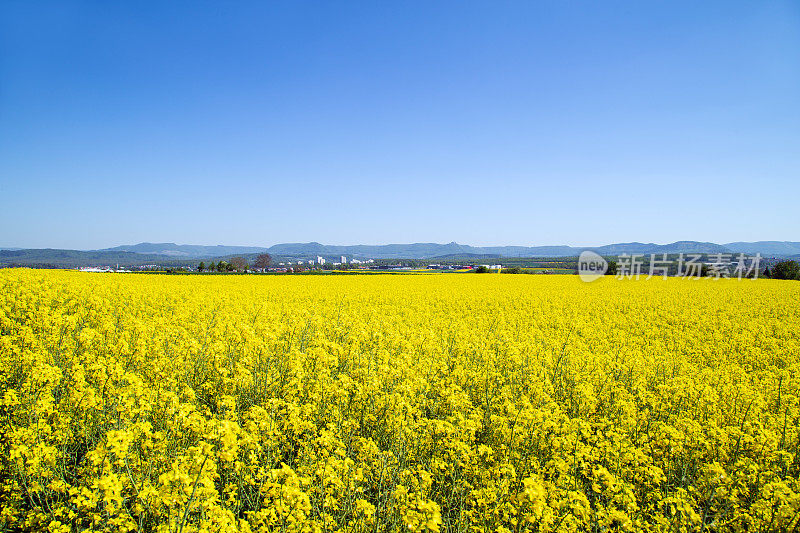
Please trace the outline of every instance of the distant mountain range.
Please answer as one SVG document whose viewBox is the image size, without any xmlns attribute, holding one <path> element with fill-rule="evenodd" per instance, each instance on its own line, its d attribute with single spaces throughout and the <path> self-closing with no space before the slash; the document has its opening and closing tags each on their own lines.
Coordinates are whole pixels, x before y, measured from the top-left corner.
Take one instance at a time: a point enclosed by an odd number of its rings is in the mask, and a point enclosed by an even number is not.
<svg viewBox="0 0 800 533">
<path fill-rule="evenodd" d="M 131 252 L 88 251 L 53 249 L 0 249 L 0 266 L 26 266 L 42 268 L 76 268 L 88 266 L 113 266 L 117 264 L 127 267 L 154 264 L 169 266 L 180 266 L 181 262 L 163 255 L 138 254 Z"/>
<path fill-rule="evenodd" d="M 460 244 L 453 242 L 446 244 L 428 243 L 342 246 L 328 245 L 313 242 L 307 243 L 277 244 L 266 250 L 272 255 L 283 257 L 294 257 L 299 258 L 317 255 L 325 257 L 347 256 L 361 259 L 365 258 L 384 259 L 431 259 L 456 256 L 465 257 L 473 256 L 492 257 L 558 257 L 579 255 L 585 248 L 565 246 L 500 246 L 478 247 Z M 594 248 L 598 253 L 613 255 L 624 252 L 649 253 L 691 251 L 708 252 L 725 251 L 724 247 L 710 243 L 687 242 L 663 246 L 652 244 L 633 243 L 609 245 Z"/>
<path fill-rule="evenodd" d="M 792 256 L 800 254 L 800 242 L 780 241 L 759 241 L 757 242 L 739 242 L 727 243 L 724 246 L 734 252 L 739 253 L 753 254 L 758 253 L 764 256 Z"/>
<path fill-rule="evenodd" d="M 180 245 L 172 243 L 142 243 L 99 250 L 83 251 L 76 250 L 0 248 L 0 266 L 27 266 L 68 268 L 103 265 L 138 266 L 150 264 L 165 266 L 187 266 L 202 260 L 219 260 L 241 255 L 251 259 L 259 253 L 266 251 L 278 261 L 304 260 L 321 256 L 329 260 L 337 260 L 342 256 L 352 259 L 396 260 L 401 259 L 432 260 L 474 260 L 492 258 L 538 257 L 575 257 L 585 250 L 592 250 L 602 255 L 613 256 L 624 254 L 731 253 L 760 254 L 765 257 L 800 257 L 800 242 L 778 241 L 740 242 L 721 244 L 693 241 L 679 241 L 669 244 L 639 243 L 620 243 L 594 247 L 548 246 L 500 246 L 478 247 L 451 242 L 447 244 L 427 243 L 372 245 L 324 245 L 316 242 L 279 244 L 269 247 Z"/>
<path fill-rule="evenodd" d="M 96 251 L 107 252 L 130 252 L 144 254 L 167 256 L 177 258 L 190 258 L 195 259 L 216 257 L 239 254 L 246 254 L 263 252 L 267 249 L 263 247 L 241 246 L 230 246 L 218 245 L 214 246 L 194 245 L 180 245 L 173 243 L 141 243 L 133 245 L 125 245 L 99 250 Z"/>
<path fill-rule="evenodd" d="M 534 257 L 559 257 L 579 255 L 581 251 L 589 249 L 603 255 L 618 255 L 624 253 L 744 253 L 751 254 L 760 253 L 765 256 L 791 256 L 800 254 L 800 242 L 778 241 L 741 242 L 722 244 L 693 241 L 679 241 L 662 245 L 651 243 L 620 243 L 594 247 L 548 246 L 500 246 L 478 247 L 451 242 L 447 244 L 426 243 L 373 245 L 324 245 L 317 242 L 278 244 L 270 247 L 177 245 L 173 243 L 143 243 L 106 249 L 98 251 L 125 252 L 165 256 L 173 258 L 199 259 L 260 253 L 265 251 L 274 256 L 285 258 L 335 257 L 387 259 L 432 259 L 449 256 Z"/>
</svg>

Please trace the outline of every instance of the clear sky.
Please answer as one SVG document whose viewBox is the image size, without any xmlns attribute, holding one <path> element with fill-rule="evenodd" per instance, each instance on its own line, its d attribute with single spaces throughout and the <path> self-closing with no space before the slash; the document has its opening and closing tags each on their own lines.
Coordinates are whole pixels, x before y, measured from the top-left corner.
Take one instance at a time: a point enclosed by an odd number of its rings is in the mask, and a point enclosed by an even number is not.
<svg viewBox="0 0 800 533">
<path fill-rule="evenodd" d="M 146 2 L 142 1 L 50 2 L 4 0 L 0 5 L 0 246 L 92 249 L 146 241 L 196 244 L 263 245 L 314 240 L 328 244 L 450 242 L 479 245 L 596 245 L 633 240 L 664 243 L 679 240 L 800 240 L 800 1 L 660 1 L 380 2 Z"/>
</svg>

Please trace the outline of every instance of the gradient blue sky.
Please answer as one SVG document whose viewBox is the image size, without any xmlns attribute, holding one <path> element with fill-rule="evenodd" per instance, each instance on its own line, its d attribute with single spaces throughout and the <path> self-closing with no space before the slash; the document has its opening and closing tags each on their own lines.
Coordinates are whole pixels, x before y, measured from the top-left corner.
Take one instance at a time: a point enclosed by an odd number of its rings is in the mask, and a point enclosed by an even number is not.
<svg viewBox="0 0 800 533">
<path fill-rule="evenodd" d="M 144 241 L 260 245 L 313 240 L 331 244 L 456 241 L 476 245 L 595 245 L 623 241 L 670 242 L 676 240 L 800 240 L 800 1 L 707 1 L 341 2 L 47 2 L 6 0 L 0 4 L 0 246 L 92 248 Z"/>
</svg>

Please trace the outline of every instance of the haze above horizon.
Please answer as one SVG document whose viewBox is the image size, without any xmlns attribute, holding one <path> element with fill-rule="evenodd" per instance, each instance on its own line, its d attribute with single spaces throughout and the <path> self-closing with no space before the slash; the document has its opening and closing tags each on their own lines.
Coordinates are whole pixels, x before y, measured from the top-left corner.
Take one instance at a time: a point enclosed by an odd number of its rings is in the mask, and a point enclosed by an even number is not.
<svg viewBox="0 0 800 533">
<path fill-rule="evenodd" d="M 587 245 L 624 242 L 665 243 L 688 239 L 718 243 L 769 240 L 800 241 L 800 97 L 800 5 L 796 2 L 535 2 L 349 3 L 229 4 L 175 2 L 160 4 L 8 1 L 0 5 L 0 246 L 98 249 L 140 242 L 215 243 L 263 246 L 286 242 L 359 243 L 459 242 L 477 246 Z"/>
</svg>

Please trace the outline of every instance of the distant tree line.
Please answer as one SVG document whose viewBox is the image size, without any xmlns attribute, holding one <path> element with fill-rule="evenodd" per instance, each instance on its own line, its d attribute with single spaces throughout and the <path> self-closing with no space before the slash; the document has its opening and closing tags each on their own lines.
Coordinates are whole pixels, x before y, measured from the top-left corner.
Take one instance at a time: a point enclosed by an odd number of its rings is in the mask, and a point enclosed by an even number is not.
<svg viewBox="0 0 800 533">
<path fill-rule="evenodd" d="M 230 261 L 221 260 L 218 262 L 211 262 L 207 265 L 203 260 L 198 264 L 198 272 L 216 272 L 220 273 L 233 272 L 245 272 L 252 269 L 245 257 L 237 256 L 230 259 Z M 252 268 L 262 270 L 267 268 L 273 263 L 270 254 L 264 253 L 257 256 L 253 264 Z"/>
</svg>

